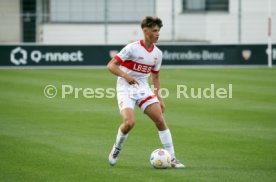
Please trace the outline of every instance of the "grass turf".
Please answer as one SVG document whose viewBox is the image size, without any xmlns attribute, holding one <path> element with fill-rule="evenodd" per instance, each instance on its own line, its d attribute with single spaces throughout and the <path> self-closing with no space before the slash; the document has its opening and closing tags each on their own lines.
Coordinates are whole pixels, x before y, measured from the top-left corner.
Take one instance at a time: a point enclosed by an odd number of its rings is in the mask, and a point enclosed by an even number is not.
<svg viewBox="0 0 276 182">
<path fill-rule="evenodd" d="M 150 153 L 155 149 L 161 147 L 158 135 L 152 122 L 136 107 L 136 125 L 125 144 L 124 149 L 115 167 L 110 167 L 107 161 L 107 157 L 114 142 L 118 127 L 122 121 L 118 111 L 116 98 L 110 99 L 86 98 L 80 94 L 78 99 L 71 95 L 61 99 L 61 85 L 65 84 L 83 88 L 102 88 L 115 87 L 116 78 L 104 70 L 0 70 L 0 181 L 112 181 L 116 182 L 133 181 L 149 182 L 158 181 L 188 181 L 192 182 L 209 181 L 276 181 L 276 121 L 276 68 L 270 69 L 174 69 L 162 70 L 161 75 L 162 87 L 169 88 L 170 96 L 165 100 L 166 106 L 165 118 L 172 132 L 177 156 L 188 167 L 183 170 L 156 170 L 151 167 L 149 161 Z M 228 88 L 228 84 L 233 84 L 233 99 L 228 99 L 176 99 L 176 84 L 199 88 L 209 87 L 213 83 L 216 88 L 221 87 Z M 56 98 L 49 99 L 44 96 L 43 89 L 48 84 L 54 85 L 59 89 Z"/>
</svg>

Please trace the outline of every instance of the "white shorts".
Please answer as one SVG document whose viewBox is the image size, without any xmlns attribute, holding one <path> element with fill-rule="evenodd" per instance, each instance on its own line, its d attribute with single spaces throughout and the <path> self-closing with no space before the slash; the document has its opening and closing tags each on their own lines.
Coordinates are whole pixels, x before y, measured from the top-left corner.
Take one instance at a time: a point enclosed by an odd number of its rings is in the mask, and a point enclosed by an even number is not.
<svg viewBox="0 0 276 182">
<path fill-rule="evenodd" d="M 135 84 L 136 85 L 130 85 L 126 82 L 121 80 L 118 80 L 117 85 L 117 96 L 118 104 L 120 112 L 124 109 L 129 108 L 134 109 L 135 105 L 136 105 L 141 108 L 142 111 L 144 112 L 146 108 L 150 105 L 159 101 L 158 99 L 151 90 L 148 84 L 148 83 L 139 82 L 139 85 Z"/>
</svg>

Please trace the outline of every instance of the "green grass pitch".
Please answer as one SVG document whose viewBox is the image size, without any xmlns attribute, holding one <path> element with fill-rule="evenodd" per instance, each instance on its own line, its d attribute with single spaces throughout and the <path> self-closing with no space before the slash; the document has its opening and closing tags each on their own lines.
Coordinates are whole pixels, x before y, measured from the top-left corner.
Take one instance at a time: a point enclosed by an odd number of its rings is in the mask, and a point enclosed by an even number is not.
<svg viewBox="0 0 276 182">
<path fill-rule="evenodd" d="M 223 182 L 256 181 L 268 182 L 276 181 L 276 69 L 256 68 L 225 68 L 221 69 L 163 69 L 160 73 L 162 87 L 169 88 L 170 96 L 165 99 L 166 107 L 165 118 L 172 132 L 177 157 L 188 167 L 183 170 L 168 169 L 164 170 L 156 170 L 151 167 L 149 161 L 150 154 L 154 149 L 162 147 L 156 130 L 152 122 L 136 107 L 136 125 L 125 144 L 121 155 L 116 166 L 112 167 L 108 164 L 107 157 L 114 142 L 118 127 L 121 122 L 116 99 L 106 98 L 102 99 L 96 98 L 88 99 L 81 95 L 76 99 L 73 94 L 62 100 L 60 90 L 62 84 L 72 85 L 77 88 L 102 88 L 115 87 L 116 77 L 112 75 L 106 70 L 0 70 L 0 181 L 71 181 L 128 182 L 132 181 L 149 182 L 187 181 L 192 182 Z M 208 88 L 212 82 L 217 87 L 228 88 L 228 84 L 233 84 L 233 99 L 188 99 L 176 97 L 176 85 L 179 84 L 197 88 Z M 59 89 L 56 97 L 52 99 L 46 98 L 43 93 L 44 87 L 49 84 L 54 85 Z"/>
</svg>

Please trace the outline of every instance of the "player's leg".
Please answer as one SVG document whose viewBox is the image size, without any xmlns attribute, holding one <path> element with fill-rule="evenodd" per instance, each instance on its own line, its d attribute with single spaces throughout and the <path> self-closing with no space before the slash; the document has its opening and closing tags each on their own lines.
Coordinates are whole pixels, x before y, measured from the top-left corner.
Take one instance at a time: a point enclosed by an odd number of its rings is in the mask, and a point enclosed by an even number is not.
<svg viewBox="0 0 276 182">
<path fill-rule="evenodd" d="M 153 103 L 147 106 L 144 111 L 151 119 L 155 124 L 159 132 L 159 135 L 161 142 L 166 150 L 171 154 L 172 158 L 172 167 L 179 168 L 184 168 L 184 165 L 179 162 L 176 158 L 175 155 L 173 142 L 171 133 L 167 125 L 163 116 L 161 108 L 159 103 L 157 102 L 155 103 Z"/>
<path fill-rule="evenodd" d="M 115 147 L 121 150 L 123 142 L 125 141 L 128 135 L 128 134 L 132 128 L 133 128 L 135 124 L 134 115 L 134 110 L 130 108 L 127 108 L 123 110 L 122 109 L 121 114 L 123 119 L 123 123 L 120 126 L 118 130 L 117 136 L 116 138 Z"/>
<path fill-rule="evenodd" d="M 123 122 L 120 126 L 118 130 L 117 136 L 116 138 L 115 147 L 121 149 L 122 147 L 123 142 L 125 141 L 128 135 L 128 134 L 132 128 L 133 128 L 135 124 L 134 115 L 134 110 L 130 108 L 127 108 L 123 110 L 122 109 L 121 113 L 123 121 Z"/>
<path fill-rule="evenodd" d="M 123 119 L 123 123 L 121 124 L 119 129 L 121 130 L 122 134 L 127 135 L 132 128 L 134 127 L 135 123 L 134 114 L 134 110 L 131 108 L 127 108 L 123 110 L 122 109 L 121 114 Z"/>
<path fill-rule="evenodd" d="M 157 103 L 154 103 L 150 105 L 145 108 L 144 113 L 149 116 L 152 121 L 153 121 L 156 126 L 158 130 L 159 131 L 163 131 L 168 129 L 168 128 L 164 119 L 159 102 L 155 102 Z"/>
<path fill-rule="evenodd" d="M 109 155 L 109 161 L 110 165 L 115 165 L 117 160 L 118 156 L 122 149 L 122 145 L 125 140 L 127 139 L 129 131 L 133 128 L 135 123 L 134 116 L 134 110 L 130 108 L 126 108 L 121 111 L 122 119 L 123 117 L 123 122 L 120 126 L 117 133 L 116 140 Z"/>
<path fill-rule="evenodd" d="M 171 154 L 172 158 L 175 158 L 174 149 L 174 148 L 170 131 L 166 124 L 166 123 L 161 110 L 160 104 L 158 102 L 150 105 L 144 110 L 144 112 L 154 123 L 158 130 L 160 139 L 166 150 Z"/>
</svg>

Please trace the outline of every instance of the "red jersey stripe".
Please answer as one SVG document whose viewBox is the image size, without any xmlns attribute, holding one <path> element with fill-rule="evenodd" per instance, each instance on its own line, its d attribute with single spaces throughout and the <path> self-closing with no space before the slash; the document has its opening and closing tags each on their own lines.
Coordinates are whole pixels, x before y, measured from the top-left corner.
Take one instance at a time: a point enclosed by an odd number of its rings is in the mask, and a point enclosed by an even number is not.
<svg viewBox="0 0 276 182">
<path fill-rule="evenodd" d="M 136 62 L 132 60 L 127 60 L 123 61 L 120 57 L 116 55 L 115 58 L 121 65 L 122 66 L 123 66 L 133 71 L 142 73 L 147 74 L 151 72 L 153 67 L 152 65 L 143 64 Z"/>
</svg>

